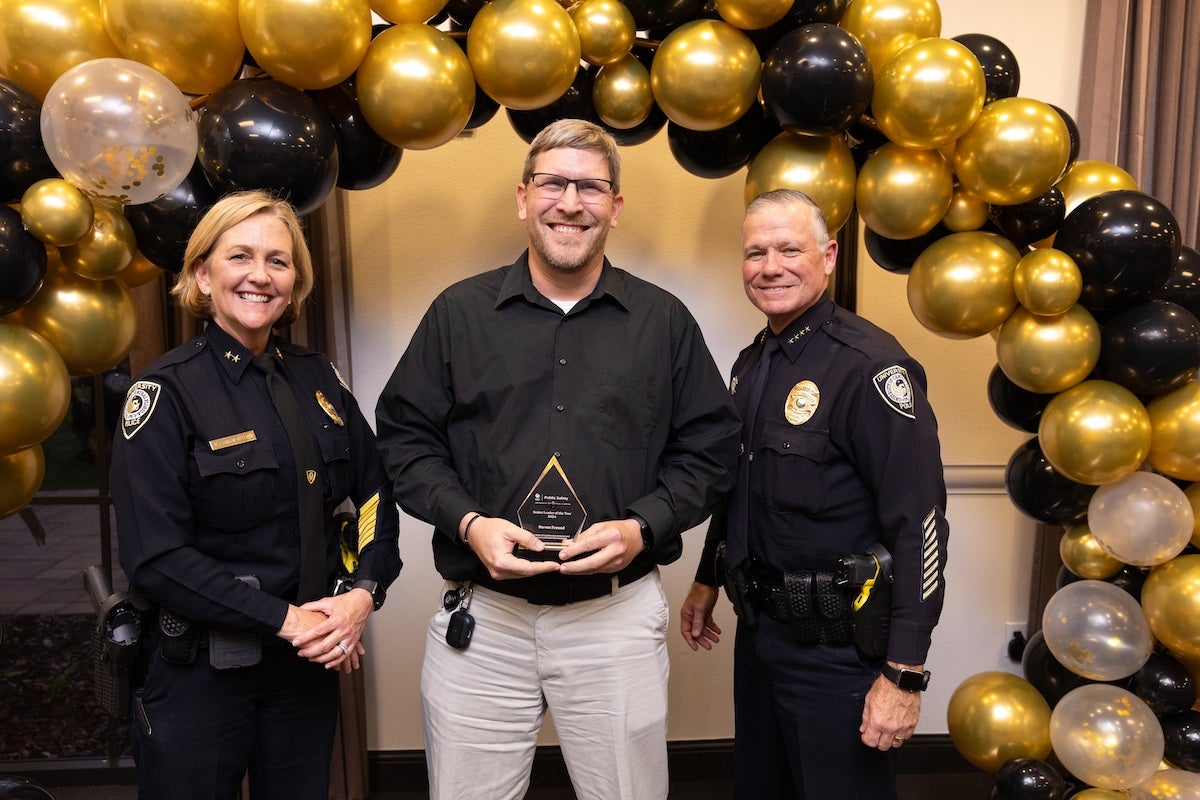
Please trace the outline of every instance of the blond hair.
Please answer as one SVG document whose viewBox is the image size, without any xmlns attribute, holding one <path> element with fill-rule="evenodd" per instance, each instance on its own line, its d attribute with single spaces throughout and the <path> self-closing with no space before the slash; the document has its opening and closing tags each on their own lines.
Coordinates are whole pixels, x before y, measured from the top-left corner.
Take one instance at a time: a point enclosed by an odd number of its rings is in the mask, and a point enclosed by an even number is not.
<svg viewBox="0 0 1200 800">
<path fill-rule="evenodd" d="M 536 157 L 544 152 L 565 148 L 585 150 L 600 154 L 607 162 L 613 193 L 617 194 L 620 190 L 621 159 L 616 141 L 605 129 L 593 123 L 579 119 L 562 119 L 552 123 L 539 132 L 532 141 L 523 166 L 522 183 L 528 183 L 534 171 L 533 167 Z"/>
</svg>

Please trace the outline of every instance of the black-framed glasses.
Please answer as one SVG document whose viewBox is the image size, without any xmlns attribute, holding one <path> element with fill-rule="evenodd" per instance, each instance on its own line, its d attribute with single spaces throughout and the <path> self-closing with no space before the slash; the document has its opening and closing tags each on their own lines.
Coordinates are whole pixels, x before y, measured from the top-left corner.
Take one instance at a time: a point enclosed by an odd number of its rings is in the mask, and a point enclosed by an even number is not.
<svg viewBox="0 0 1200 800">
<path fill-rule="evenodd" d="M 565 193 L 568 186 L 574 184 L 579 198 L 585 202 L 598 202 L 613 194 L 613 184 L 610 180 L 595 178 L 584 178 L 572 179 L 559 175 L 551 173 L 538 172 L 531 175 L 530 180 L 540 193 L 550 199 L 558 199 Z"/>
</svg>

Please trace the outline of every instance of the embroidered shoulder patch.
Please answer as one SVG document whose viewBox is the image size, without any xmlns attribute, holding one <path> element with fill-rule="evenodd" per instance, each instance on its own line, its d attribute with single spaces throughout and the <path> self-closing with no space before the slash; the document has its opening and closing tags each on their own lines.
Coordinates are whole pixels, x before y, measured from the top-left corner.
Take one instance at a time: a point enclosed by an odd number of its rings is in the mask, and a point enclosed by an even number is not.
<svg viewBox="0 0 1200 800">
<path fill-rule="evenodd" d="M 876 389 L 885 402 L 896 412 L 911 419 L 915 419 L 913 395 L 911 384 L 907 372 L 903 367 L 896 365 L 882 370 L 873 377 L 873 382 Z"/>
<path fill-rule="evenodd" d="M 149 420 L 155 408 L 161 388 L 160 384 L 150 381 L 138 380 L 129 389 L 123 409 L 121 422 L 123 436 L 129 441 Z"/>
</svg>

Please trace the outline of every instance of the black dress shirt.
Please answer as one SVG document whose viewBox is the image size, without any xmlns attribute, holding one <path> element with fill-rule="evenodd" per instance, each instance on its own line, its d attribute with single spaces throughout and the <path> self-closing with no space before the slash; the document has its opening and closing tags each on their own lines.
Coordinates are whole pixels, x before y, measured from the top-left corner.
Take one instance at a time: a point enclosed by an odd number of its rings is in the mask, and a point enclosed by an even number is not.
<svg viewBox="0 0 1200 800">
<path fill-rule="evenodd" d="M 448 288 L 432 303 L 381 395 L 377 408 L 378 441 L 401 508 L 435 526 L 433 544 L 436 568 L 448 580 L 486 579 L 486 568 L 456 536 L 462 516 L 473 511 L 518 523 L 517 511 L 552 456 L 556 456 L 587 513 L 586 524 L 638 515 L 649 524 L 655 546 L 629 566 L 670 563 L 682 554 L 681 532 L 704 521 L 719 497 L 731 487 L 740 422 L 696 322 L 678 298 L 605 262 L 596 289 L 566 313 L 539 293 L 532 284 L 526 253 L 515 264 L 472 277 Z M 554 574 L 540 577 L 554 582 L 597 578 Z"/>
</svg>

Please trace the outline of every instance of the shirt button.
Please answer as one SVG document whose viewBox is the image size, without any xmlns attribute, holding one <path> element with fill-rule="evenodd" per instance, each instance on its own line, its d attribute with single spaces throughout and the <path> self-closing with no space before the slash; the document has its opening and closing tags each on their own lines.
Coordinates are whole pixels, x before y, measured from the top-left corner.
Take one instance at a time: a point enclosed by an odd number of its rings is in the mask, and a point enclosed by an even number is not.
<svg viewBox="0 0 1200 800">
<path fill-rule="evenodd" d="M 790 442 L 786 441 L 782 443 L 782 448 L 786 449 L 790 448 Z"/>
<path fill-rule="evenodd" d="M 565 409 L 564 405 L 560 404 L 556 405 L 556 410 L 560 412 L 564 411 Z"/>
<path fill-rule="evenodd" d="M 240 459 L 236 461 L 236 466 L 240 469 L 245 467 L 245 461 Z"/>
<path fill-rule="evenodd" d="M 561 457 L 561 452 L 559 451 L 554 451 L 553 455 L 556 459 L 557 458 Z"/>
<path fill-rule="evenodd" d="M 560 358 L 557 362 L 561 365 L 566 365 L 568 360 L 564 358 Z"/>
</svg>

